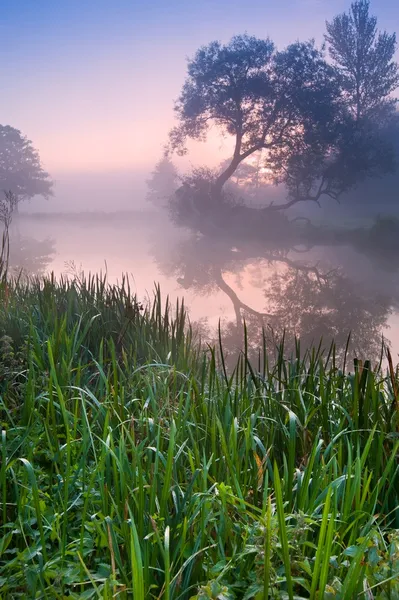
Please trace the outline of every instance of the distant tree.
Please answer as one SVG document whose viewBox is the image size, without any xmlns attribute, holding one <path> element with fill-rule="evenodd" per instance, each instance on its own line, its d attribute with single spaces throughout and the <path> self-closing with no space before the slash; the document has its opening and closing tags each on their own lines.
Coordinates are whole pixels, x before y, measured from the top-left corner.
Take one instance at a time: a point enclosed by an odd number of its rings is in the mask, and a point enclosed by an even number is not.
<svg viewBox="0 0 399 600">
<path fill-rule="evenodd" d="M 295 139 L 291 145 L 277 150 L 269 160 L 269 166 L 272 170 L 274 182 L 284 184 L 287 194 L 287 202 L 269 207 L 279 210 L 288 208 L 301 201 L 312 201 L 319 204 L 323 197 L 338 200 L 341 195 L 348 192 L 367 179 L 391 173 L 395 170 L 396 160 L 394 149 L 391 143 L 371 121 L 366 120 L 360 125 L 347 115 L 335 124 L 331 135 L 323 137 L 310 135 L 303 139 Z"/>
<path fill-rule="evenodd" d="M 148 191 L 147 196 L 147 200 L 156 206 L 161 207 L 167 206 L 169 200 L 176 190 L 178 186 L 179 176 L 176 168 L 172 162 L 168 157 L 163 157 L 156 165 L 151 177 L 147 182 Z"/>
<path fill-rule="evenodd" d="M 377 19 L 369 13 L 370 4 L 368 0 L 357 0 L 351 4 L 349 12 L 338 15 L 330 22 L 326 23 L 327 33 L 325 37 L 329 45 L 329 51 L 340 76 L 344 97 L 356 120 L 381 114 L 382 109 L 392 109 L 397 100 L 389 96 L 399 85 L 399 75 L 398 66 L 394 59 L 396 47 L 396 38 L 395 33 L 391 34 L 377 30 Z"/>
<path fill-rule="evenodd" d="M 0 189 L 12 192 L 16 197 L 19 202 L 23 200 L 31 198 L 37 195 L 48 197 L 52 195 L 52 182 L 48 173 L 43 169 L 38 151 L 33 147 L 32 142 L 27 139 L 20 131 L 12 127 L 0 125 Z"/>
</svg>

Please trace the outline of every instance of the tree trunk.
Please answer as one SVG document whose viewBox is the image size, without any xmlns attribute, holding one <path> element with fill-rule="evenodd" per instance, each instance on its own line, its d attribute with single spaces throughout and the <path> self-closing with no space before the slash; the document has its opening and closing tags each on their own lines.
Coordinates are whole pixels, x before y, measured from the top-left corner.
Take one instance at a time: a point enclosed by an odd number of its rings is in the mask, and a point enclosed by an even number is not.
<svg viewBox="0 0 399 600">
<path fill-rule="evenodd" d="M 240 129 L 236 135 L 235 147 L 233 157 L 229 166 L 218 177 L 214 185 L 214 190 L 216 197 L 220 197 L 222 189 L 225 184 L 232 176 L 235 172 L 237 168 L 244 158 L 241 154 L 242 138 L 242 133 Z"/>
<path fill-rule="evenodd" d="M 230 164 L 217 178 L 214 185 L 214 191 L 219 195 L 221 194 L 223 187 L 226 183 L 229 180 L 236 170 L 240 163 L 240 157 L 234 157 Z"/>
</svg>

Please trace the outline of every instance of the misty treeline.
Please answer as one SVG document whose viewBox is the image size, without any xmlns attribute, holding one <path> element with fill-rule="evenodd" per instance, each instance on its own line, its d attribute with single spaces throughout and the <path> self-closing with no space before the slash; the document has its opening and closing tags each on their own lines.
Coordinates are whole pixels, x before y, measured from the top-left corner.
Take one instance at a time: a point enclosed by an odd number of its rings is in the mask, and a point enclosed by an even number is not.
<svg viewBox="0 0 399 600">
<path fill-rule="evenodd" d="M 188 63 L 186 80 L 175 106 L 177 125 L 171 132 L 166 155 L 158 164 L 149 182 L 149 199 L 162 204 L 170 197 L 175 220 L 181 224 L 199 226 L 204 219 L 212 218 L 214 225 L 219 218 L 222 227 L 228 209 L 243 200 L 253 198 L 270 219 L 272 211 L 283 210 L 302 202 L 320 203 L 323 198 L 337 200 L 368 178 L 373 178 L 395 172 L 399 134 L 395 92 L 399 82 L 398 66 L 394 60 L 396 35 L 378 31 L 376 18 L 371 15 L 368 0 L 360 0 L 352 3 L 349 11 L 326 23 L 325 44 L 319 49 L 314 41 L 296 42 L 279 51 L 270 39 L 259 39 L 246 35 L 237 35 L 227 44 L 213 42 L 201 48 Z M 232 139 L 233 147 L 231 158 L 222 164 L 220 169 L 197 168 L 179 177 L 171 159 L 174 153 L 181 155 L 187 153 L 187 140 L 205 141 L 211 128 Z M 279 185 L 279 194 L 270 196 L 271 186 L 267 184 Z"/>
</svg>

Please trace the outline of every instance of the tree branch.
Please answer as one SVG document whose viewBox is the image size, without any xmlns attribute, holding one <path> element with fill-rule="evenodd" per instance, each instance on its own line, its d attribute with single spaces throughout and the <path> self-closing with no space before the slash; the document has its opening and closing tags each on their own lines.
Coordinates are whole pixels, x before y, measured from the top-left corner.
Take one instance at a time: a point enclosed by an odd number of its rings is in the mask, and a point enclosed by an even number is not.
<svg viewBox="0 0 399 600">
<path fill-rule="evenodd" d="M 266 318 L 272 318 L 273 315 L 257 311 L 245 303 L 241 301 L 234 290 L 227 284 L 223 278 L 221 270 L 215 268 L 214 273 L 215 282 L 221 290 L 229 297 L 233 304 L 236 315 L 236 317 L 242 320 L 241 310 L 244 310 L 253 315 L 261 319 Z"/>
<path fill-rule="evenodd" d="M 272 202 L 268 207 L 262 210 L 284 210 L 289 208 L 300 202 L 316 202 L 320 207 L 320 198 L 324 195 L 328 196 L 333 199 L 337 201 L 339 196 L 343 190 L 335 192 L 328 186 L 323 189 L 323 186 L 325 182 L 325 178 L 323 176 L 317 193 L 313 196 L 309 195 L 301 197 L 297 197 L 283 204 L 274 205 Z"/>
</svg>

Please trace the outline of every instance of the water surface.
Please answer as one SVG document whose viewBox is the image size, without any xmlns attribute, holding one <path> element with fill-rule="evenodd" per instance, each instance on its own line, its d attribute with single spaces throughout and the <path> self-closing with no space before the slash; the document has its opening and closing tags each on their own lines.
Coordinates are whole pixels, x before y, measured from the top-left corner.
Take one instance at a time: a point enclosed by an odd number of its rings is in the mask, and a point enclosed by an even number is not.
<svg viewBox="0 0 399 600">
<path fill-rule="evenodd" d="M 141 299 L 151 295 L 155 284 L 159 282 L 163 295 L 169 294 L 172 300 L 184 297 L 192 321 L 199 325 L 205 336 L 212 337 L 220 319 L 227 344 L 232 348 L 241 344 L 244 319 L 254 346 L 258 343 L 261 328 L 266 328 L 272 339 L 278 338 L 285 328 L 289 335 L 299 334 L 306 344 L 317 342 L 322 337 L 326 345 L 334 338 L 339 348 L 343 348 L 350 331 L 354 353 L 377 357 L 383 335 L 390 342 L 396 363 L 399 350 L 399 270 L 390 262 L 372 254 L 359 252 L 348 246 L 316 247 L 309 250 L 266 244 L 262 249 L 248 242 L 234 246 L 225 240 L 200 236 L 173 227 L 166 216 L 156 213 L 137 213 L 104 216 L 98 215 L 21 215 L 13 225 L 11 261 L 16 269 L 24 268 L 31 272 L 53 271 L 56 275 L 69 274 L 74 270 L 94 273 L 106 270 L 109 282 L 116 282 L 124 274 L 129 274 L 133 288 Z"/>
</svg>

